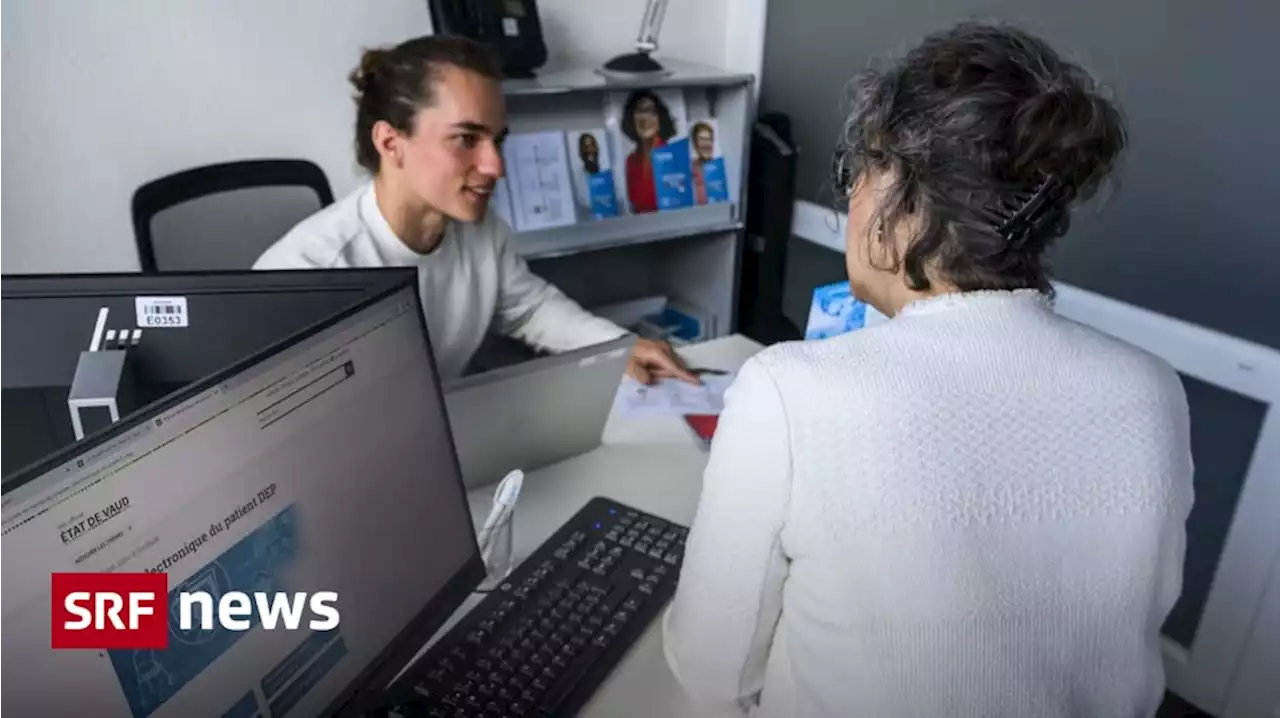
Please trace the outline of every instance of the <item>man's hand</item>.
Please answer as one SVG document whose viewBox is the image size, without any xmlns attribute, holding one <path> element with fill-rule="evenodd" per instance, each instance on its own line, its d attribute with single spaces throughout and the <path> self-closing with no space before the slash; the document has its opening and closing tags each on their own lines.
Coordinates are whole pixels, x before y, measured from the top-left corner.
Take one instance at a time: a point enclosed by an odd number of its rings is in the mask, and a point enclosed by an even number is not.
<svg viewBox="0 0 1280 718">
<path fill-rule="evenodd" d="M 702 383 L 696 375 L 690 372 L 682 360 L 677 356 L 669 343 L 639 337 L 629 360 L 626 373 L 643 384 L 650 385 L 664 378 L 676 378 L 696 385 Z"/>
</svg>

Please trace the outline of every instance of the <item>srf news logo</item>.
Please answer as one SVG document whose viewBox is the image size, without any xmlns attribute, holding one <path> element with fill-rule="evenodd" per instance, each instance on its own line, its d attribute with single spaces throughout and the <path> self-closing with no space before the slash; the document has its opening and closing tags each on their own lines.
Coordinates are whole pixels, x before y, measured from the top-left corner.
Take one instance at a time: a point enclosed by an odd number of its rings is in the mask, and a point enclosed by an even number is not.
<svg viewBox="0 0 1280 718">
<path fill-rule="evenodd" d="M 202 591 L 179 592 L 175 606 L 169 603 L 167 575 L 162 573 L 54 573 L 52 577 L 52 648 L 104 650 L 125 649 L 167 649 L 169 641 L 171 620 L 175 620 L 181 636 L 199 630 L 246 631 L 258 624 L 265 630 L 297 630 L 304 625 L 303 617 L 308 608 L 312 616 L 305 626 L 311 630 L 326 631 L 338 628 L 340 616 L 335 604 L 338 597 L 336 592 L 297 593 L 229 591 L 218 596 Z"/>
</svg>

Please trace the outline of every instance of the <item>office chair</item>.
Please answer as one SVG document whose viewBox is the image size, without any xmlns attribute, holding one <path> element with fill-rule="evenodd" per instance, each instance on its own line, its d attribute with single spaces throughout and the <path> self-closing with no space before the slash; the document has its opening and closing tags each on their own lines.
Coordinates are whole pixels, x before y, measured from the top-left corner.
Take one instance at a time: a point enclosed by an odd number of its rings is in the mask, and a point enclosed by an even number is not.
<svg viewBox="0 0 1280 718">
<path fill-rule="evenodd" d="M 324 171 L 307 160 L 272 159 L 239 161 L 198 167 L 156 179 L 140 187 L 132 197 L 132 219 L 142 272 L 234 270 L 250 269 L 260 254 L 304 218 L 335 201 Z"/>
</svg>

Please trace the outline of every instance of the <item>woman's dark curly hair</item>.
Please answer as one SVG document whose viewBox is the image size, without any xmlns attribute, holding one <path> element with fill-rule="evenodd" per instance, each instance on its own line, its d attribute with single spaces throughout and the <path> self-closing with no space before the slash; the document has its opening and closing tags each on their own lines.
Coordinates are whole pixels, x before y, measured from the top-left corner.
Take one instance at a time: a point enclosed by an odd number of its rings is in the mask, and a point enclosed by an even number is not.
<svg viewBox="0 0 1280 718">
<path fill-rule="evenodd" d="M 676 133 L 675 124 L 666 103 L 652 91 L 645 89 L 641 89 L 633 92 L 629 95 L 623 109 L 621 121 L 621 129 L 625 136 L 638 146 L 641 141 L 635 126 L 634 114 L 637 106 L 642 99 L 650 99 L 654 105 L 659 121 L 659 127 L 658 136 L 665 142 L 673 137 Z"/>
<path fill-rule="evenodd" d="M 853 80 L 854 108 L 844 127 L 835 159 L 837 191 L 846 202 L 856 181 L 868 171 L 889 172 L 893 184 L 881 200 L 874 221 L 880 238 L 892 237 L 899 222 L 912 218 L 914 234 L 901 254 L 890 246 L 891 271 L 902 269 L 912 290 L 929 290 L 931 276 L 961 290 L 1033 288 L 1051 292 L 1043 255 L 1054 240 L 1067 232 L 1072 207 L 1091 197 L 1111 174 L 1126 143 L 1125 125 L 1117 108 L 1099 93 L 1086 70 L 1059 57 L 1045 42 L 1020 30 L 997 24 L 965 23 L 927 38 L 894 67 L 885 72 L 867 71 Z"/>
</svg>

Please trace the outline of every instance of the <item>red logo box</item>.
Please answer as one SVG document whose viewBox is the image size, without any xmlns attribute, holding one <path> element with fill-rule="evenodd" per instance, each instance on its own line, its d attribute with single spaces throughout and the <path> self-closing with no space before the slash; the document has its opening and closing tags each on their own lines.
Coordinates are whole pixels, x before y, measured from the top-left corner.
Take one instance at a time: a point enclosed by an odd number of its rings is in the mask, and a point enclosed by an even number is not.
<svg viewBox="0 0 1280 718">
<path fill-rule="evenodd" d="M 122 649 L 166 649 L 168 644 L 168 575 L 161 573 L 56 573 L 52 575 L 51 622 L 52 648 L 101 650 Z"/>
</svg>

